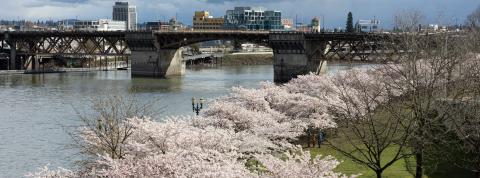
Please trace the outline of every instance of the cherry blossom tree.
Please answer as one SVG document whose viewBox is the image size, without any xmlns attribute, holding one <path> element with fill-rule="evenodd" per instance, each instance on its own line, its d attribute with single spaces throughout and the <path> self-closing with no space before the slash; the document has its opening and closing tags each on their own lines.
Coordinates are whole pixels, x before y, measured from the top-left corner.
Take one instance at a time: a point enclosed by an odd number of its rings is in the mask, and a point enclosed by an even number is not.
<svg viewBox="0 0 480 178">
<path fill-rule="evenodd" d="M 275 157 L 265 157 L 272 154 L 272 149 L 282 152 L 288 148 L 292 151 L 293 146 L 283 147 L 278 147 L 276 141 L 268 138 L 271 135 L 257 135 L 251 132 L 238 131 L 228 128 L 217 127 L 206 124 L 209 118 L 199 117 L 195 118 L 171 118 L 162 122 L 153 121 L 147 118 L 132 118 L 127 121 L 134 131 L 132 135 L 123 146 L 126 154 L 124 158 L 120 159 L 111 158 L 108 154 L 99 157 L 95 169 L 75 174 L 65 174 L 65 177 L 89 176 L 112 177 L 217 177 L 278 177 L 273 172 L 278 170 L 268 170 L 268 173 L 256 173 L 251 171 L 245 166 L 246 158 L 262 158 L 266 165 L 279 164 L 282 159 Z M 299 177 L 314 177 L 320 175 L 327 177 L 338 177 L 342 174 L 333 173 L 333 170 L 339 163 L 330 157 L 322 158 L 316 157 L 312 163 L 310 153 L 302 153 L 303 157 L 300 162 L 292 160 L 286 161 L 287 165 L 302 164 L 290 168 L 292 172 L 296 171 Z M 55 174 L 57 172 L 47 170 L 43 175 Z M 310 171 L 308 175 L 301 175 Z M 307 165 L 310 167 L 302 168 Z"/>
<path fill-rule="evenodd" d="M 261 163 L 265 168 L 266 170 L 261 176 L 268 177 L 297 177 L 314 178 L 318 177 L 333 178 L 344 178 L 349 177 L 345 175 L 331 171 L 341 163 L 335 159 L 331 156 L 322 157 L 318 156 L 312 159 L 310 154 L 308 151 L 304 152 L 302 151 L 298 154 L 293 154 L 287 153 L 283 154 L 281 158 L 274 156 L 270 154 L 258 155 L 255 156 Z M 354 175 L 350 177 L 356 177 L 358 175 Z"/>
<path fill-rule="evenodd" d="M 91 163 L 95 161 L 99 155 L 107 155 L 114 159 L 122 158 L 127 154 L 123 147 L 133 132 L 132 126 L 125 122 L 128 118 L 137 117 L 142 117 L 153 114 L 155 113 L 151 107 L 153 106 L 154 100 L 148 100 L 140 101 L 133 95 L 122 96 L 114 91 L 111 93 L 106 93 L 104 97 L 96 98 L 92 98 L 91 102 L 93 113 L 81 113 L 81 111 L 77 109 L 80 121 L 78 126 L 68 127 L 68 133 L 71 137 L 74 143 L 70 146 L 79 150 L 81 155 L 85 158 L 80 163 L 82 167 L 89 167 Z"/>
<path fill-rule="evenodd" d="M 63 178 L 78 177 L 78 175 L 73 171 L 60 167 L 54 170 L 50 169 L 48 165 L 47 165 L 40 168 L 39 168 L 37 172 L 29 173 L 25 175 L 26 177 L 45 178 Z"/>
<path fill-rule="evenodd" d="M 173 117 L 160 122 L 154 121 L 148 118 L 137 118 L 125 119 L 117 124 L 129 130 L 118 130 L 114 133 L 128 131 L 128 136 L 116 144 L 115 149 L 121 151 L 121 157 L 115 156 L 116 152 L 99 151 L 97 160 L 90 169 L 79 171 L 78 175 L 117 177 L 142 176 L 191 177 L 260 177 L 288 177 L 293 174 L 302 177 L 339 177 L 343 176 L 332 171 L 339 163 L 330 157 L 316 157 L 312 159 L 308 152 L 292 155 L 287 152 L 297 152 L 301 148 L 293 143 L 301 135 L 305 134 L 305 129 L 309 127 L 324 129 L 337 127 L 337 121 L 345 117 L 364 116 L 389 99 L 388 96 L 400 94 L 397 90 L 388 90 L 382 92 L 383 83 L 377 82 L 376 74 L 369 70 L 352 70 L 334 75 L 309 75 L 301 76 L 284 85 L 275 85 L 271 83 L 263 83 L 259 89 L 233 88 L 231 94 L 217 99 L 209 103 L 209 108 L 199 117 Z M 82 137 L 89 148 L 103 148 L 102 134 L 96 134 L 100 128 L 94 127 L 86 127 L 81 130 Z M 252 172 L 245 163 L 252 159 L 260 162 L 268 170 L 265 172 Z M 285 153 L 289 159 L 283 160 L 274 155 Z M 273 168 L 284 165 L 282 170 Z"/>
</svg>

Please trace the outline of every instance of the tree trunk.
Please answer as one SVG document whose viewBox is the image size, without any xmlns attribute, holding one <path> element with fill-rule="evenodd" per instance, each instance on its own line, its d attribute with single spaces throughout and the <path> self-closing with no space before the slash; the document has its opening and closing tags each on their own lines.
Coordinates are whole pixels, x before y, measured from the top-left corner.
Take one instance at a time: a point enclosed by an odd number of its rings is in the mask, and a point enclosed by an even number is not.
<svg viewBox="0 0 480 178">
<path fill-rule="evenodd" d="M 480 178 L 480 159 L 477 163 L 477 169 L 475 173 L 476 178 Z M 477 153 L 479 153 L 478 151 Z"/>
<path fill-rule="evenodd" d="M 420 148 L 416 154 L 415 153 L 416 163 L 416 169 L 415 178 L 422 178 L 423 174 L 423 148 Z"/>
<path fill-rule="evenodd" d="M 384 171 L 376 170 L 375 173 L 376 173 L 376 177 L 378 178 L 382 178 L 382 172 Z"/>
</svg>

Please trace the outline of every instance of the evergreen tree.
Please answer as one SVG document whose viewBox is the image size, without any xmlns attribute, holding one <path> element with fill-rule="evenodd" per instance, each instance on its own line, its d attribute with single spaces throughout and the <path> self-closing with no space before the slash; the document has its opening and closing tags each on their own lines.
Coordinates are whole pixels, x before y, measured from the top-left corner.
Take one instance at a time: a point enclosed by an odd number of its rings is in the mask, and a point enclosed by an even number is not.
<svg viewBox="0 0 480 178">
<path fill-rule="evenodd" d="M 350 33 L 354 32 L 353 21 L 353 16 L 351 12 L 348 13 L 348 14 L 346 26 L 346 32 Z"/>
</svg>

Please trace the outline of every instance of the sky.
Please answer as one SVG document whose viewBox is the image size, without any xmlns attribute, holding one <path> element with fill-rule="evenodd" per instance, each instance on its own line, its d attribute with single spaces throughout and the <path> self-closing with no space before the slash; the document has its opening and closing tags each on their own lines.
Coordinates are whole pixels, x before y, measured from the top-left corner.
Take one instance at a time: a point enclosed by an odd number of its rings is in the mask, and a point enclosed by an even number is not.
<svg viewBox="0 0 480 178">
<path fill-rule="evenodd" d="M 480 0 L 128 0 L 129 3 L 137 6 L 138 16 L 138 22 L 166 20 L 176 16 L 178 20 L 187 24 L 191 24 L 192 18 L 194 11 L 203 10 L 210 11 L 211 15 L 220 17 L 224 15 L 226 10 L 231 9 L 236 6 L 248 6 L 265 8 L 269 10 L 277 10 L 282 11 L 282 17 L 287 18 L 295 19 L 299 22 L 309 23 L 312 18 L 316 16 L 324 20 L 323 24 L 328 28 L 345 27 L 347 13 L 351 11 L 353 14 L 354 21 L 361 19 L 371 19 L 375 18 L 380 20 L 383 28 L 391 28 L 393 25 L 393 16 L 397 13 L 412 9 L 421 11 L 425 17 L 424 23 L 433 24 L 464 24 L 467 15 L 480 5 Z M 0 0 L 0 19 L 11 20 L 25 19 L 34 21 L 39 20 L 79 19 L 86 20 L 94 20 L 102 18 L 107 18 L 111 19 L 112 13 L 112 6 L 116 0 Z"/>
</svg>

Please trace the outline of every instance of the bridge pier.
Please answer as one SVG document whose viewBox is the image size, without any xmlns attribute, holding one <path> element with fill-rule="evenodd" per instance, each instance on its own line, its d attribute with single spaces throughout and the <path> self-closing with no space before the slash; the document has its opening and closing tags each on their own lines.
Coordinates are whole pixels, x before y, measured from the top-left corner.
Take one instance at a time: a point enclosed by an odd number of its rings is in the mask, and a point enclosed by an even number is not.
<svg viewBox="0 0 480 178">
<path fill-rule="evenodd" d="M 277 83 L 285 83 L 299 75 L 301 75 L 307 73 L 306 68 L 307 62 L 308 60 L 305 54 L 274 54 L 274 82 Z"/>
<path fill-rule="evenodd" d="M 125 38 L 126 41 L 131 51 L 131 55 L 129 59 L 131 62 L 131 72 L 132 76 L 155 77 L 165 77 L 183 75 L 185 72 L 185 63 L 183 63 L 181 51 L 179 47 L 175 48 L 162 48 L 158 43 L 158 41 L 152 33 L 145 33 L 140 32 L 136 33 L 128 33 Z"/>
<path fill-rule="evenodd" d="M 9 70 L 16 70 L 16 56 L 17 58 L 16 52 L 17 54 L 16 44 L 14 43 L 10 43 L 10 53 L 9 66 Z"/>
<path fill-rule="evenodd" d="M 306 40 L 304 34 L 298 33 L 280 33 L 276 34 L 274 33 L 269 35 L 269 41 L 271 46 L 274 51 L 274 83 L 285 83 L 298 76 L 307 74 L 311 72 L 318 73 L 325 71 L 326 63 L 324 60 L 324 54 L 326 47 L 326 41 L 318 41 Z"/>
<path fill-rule="evenodd" d="M 32 71 L 39 70 L 40 63 L 39 59 L 40 60 L 38 56 L 34 55 L 32 55 L 28 56 L 25 60 L 26 68 L 24 69 Z"/>
<path fill-rule="evenodd" d="M 326 55 L 327 47 L 327 41 L 317 40 L 306 40 L 306 47 L 305 45 L 306 50 L 305 51 L 308 58 L 308 62 L 307 67 L 308 73 L 311 72 L 318 74 L 325 73 L 327 68 L 327 63 L 325 53 Z"/>
<path fill-rule="evenodd" d="M 183 63 L 181 51 L 180 49 L 161 49 L 153 51 L 132 51 L 131 56 L 132 65 L 131 68 L 132 76 L 160 77 L 164 77 L 184 75 L 185 71 L 185 63 Z"/>
</svg>

